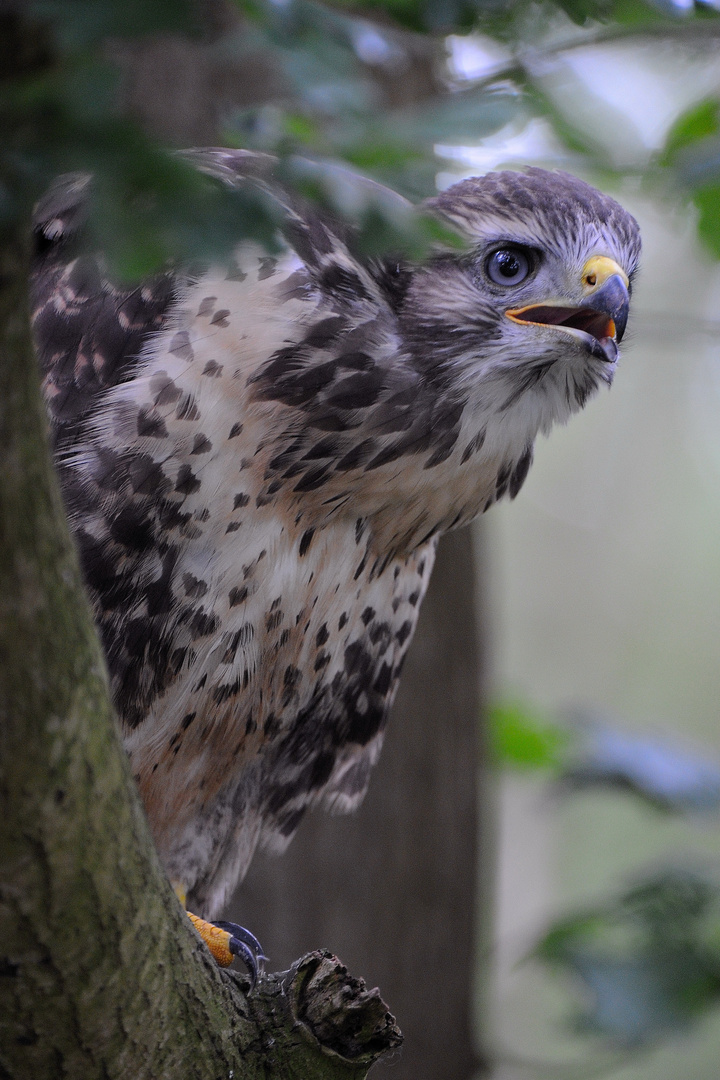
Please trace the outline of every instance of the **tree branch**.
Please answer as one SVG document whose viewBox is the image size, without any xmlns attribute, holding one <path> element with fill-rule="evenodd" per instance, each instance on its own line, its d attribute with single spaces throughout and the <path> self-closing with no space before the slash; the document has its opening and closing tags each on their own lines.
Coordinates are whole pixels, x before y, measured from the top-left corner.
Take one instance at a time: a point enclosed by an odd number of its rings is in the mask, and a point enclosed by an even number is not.
<svg viewBox="0 0 720 1080">
<path fill-rule="evenodd" d="M 530 46 L 525 43 L 513 49 L 510 56 L 492 65 L 477 77 L 457 79 L 452 83 L 457 91 L 469 93 L 492 87 L 498 83 L 533 78 L 543 63 L 560 58 L 571 52 L 596 47 L 660 41 L 682 46 L 695 47 L 713 42 L 720 37 L 720 18 L 700 19 L 696 18 L 685 23 L 667 21 L 649 25 L 644 23 L 602 26 L 589 30 L 574 27 L 567 36 L 546 45 L 542 44 Z"/>
</svg>

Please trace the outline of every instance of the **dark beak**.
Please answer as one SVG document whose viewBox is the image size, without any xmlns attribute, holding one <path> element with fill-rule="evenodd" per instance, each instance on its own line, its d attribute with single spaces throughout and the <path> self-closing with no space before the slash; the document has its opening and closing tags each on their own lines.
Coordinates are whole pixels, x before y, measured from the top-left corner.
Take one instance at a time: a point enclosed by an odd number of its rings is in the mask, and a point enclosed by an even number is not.
<svg viewBox="0 0 720 1080">
<path fill-rule="evenodd" d="M 614 336 L 617 342 L 621 341 L 626 328 L 629 310 L 629 291 L 624 281 L 618 274 L 614 274 L 590 294 L 582 304 L 580 309 L 587 312 L 587 316 L 595 314 L 601 317 L 596 321 L 600 329 L 603 322 L 602 316 L 609 316 L 614 324 L 615 334 L 595 334 L 592 327 L 576 324 L 581 329 L 596 336 Z M 573 325 L 568 321 L 567 325 Z"/>
<path fill-rule="evenodd" d="M 506 311 L 506 316 L 516 322 L 556 326 L 580 331 L 591 338 L 591 353 L 611 362 L 617 358 L 617 343 L 622 339 L 627 323 L 629 308 L 629 291 L 624 279 L 618 274 L 613 273 L 592 290 L 576 308 L 552 302 Z"/>
</svg>

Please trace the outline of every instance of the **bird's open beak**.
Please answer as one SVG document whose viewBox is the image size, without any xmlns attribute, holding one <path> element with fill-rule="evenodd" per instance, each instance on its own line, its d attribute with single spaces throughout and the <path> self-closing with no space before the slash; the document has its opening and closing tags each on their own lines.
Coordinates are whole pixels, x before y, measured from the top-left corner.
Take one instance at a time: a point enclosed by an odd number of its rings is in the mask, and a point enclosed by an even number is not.
<svg viewBox="0 0 720 1080">
<path fill-rule="evenodd" d="M 593 256 L 584 266 L 582 272 L 582 285 L 586 297 L 577 307 L 571 307 L 561 301 L 549 300 L 541 304 L 506 310 L 506 316 L 516 323 L 543 325 L 552 325 L 586 339 L 592 353 L 613 362 L 617 356 L 617 344 L 622 338 L 626 327 L 629 307 L 629 282 L 626 274 L 615 261 L 605 256 Z"/>
</svg>

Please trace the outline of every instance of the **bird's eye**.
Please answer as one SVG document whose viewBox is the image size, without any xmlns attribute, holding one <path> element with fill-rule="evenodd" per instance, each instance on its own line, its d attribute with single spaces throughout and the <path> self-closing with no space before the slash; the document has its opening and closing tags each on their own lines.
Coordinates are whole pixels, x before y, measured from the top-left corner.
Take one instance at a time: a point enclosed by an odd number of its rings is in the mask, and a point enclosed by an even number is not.
<svg viewBox="0 0 720 1080">
<path fill-rule="evenodd" d="M 518 284 L 527 278 L 532 268 L 530 255 L 518 247 L 508 246 L 495 250 L 488 258 L 486 264 L 486 270 L 489 277 L 494 283 L 504 286 L 510 286 Z"/>
</svg>

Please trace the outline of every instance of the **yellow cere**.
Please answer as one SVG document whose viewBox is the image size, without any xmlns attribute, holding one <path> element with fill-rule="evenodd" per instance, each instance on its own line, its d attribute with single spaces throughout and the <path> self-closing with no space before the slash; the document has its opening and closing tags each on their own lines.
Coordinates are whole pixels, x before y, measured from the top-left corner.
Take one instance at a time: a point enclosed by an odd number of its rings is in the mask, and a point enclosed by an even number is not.
<svg viewBox="0 0 720 1080">
<path fill-rule="evenodd" d="M 619 276 L 627 288 L 629 284 L 629 278 L 616 261 L 606 256 L 594 255 L 585 264 L 582 271 L 582 283 L 585 291 L 589 292 L 601 285 L 613 275 Z"/>
</svg>

